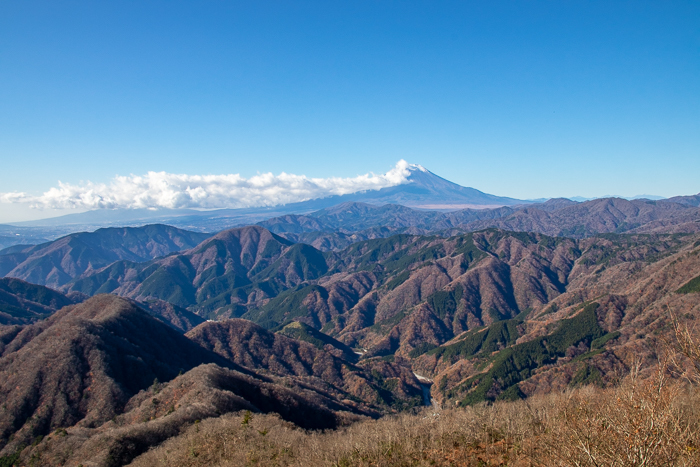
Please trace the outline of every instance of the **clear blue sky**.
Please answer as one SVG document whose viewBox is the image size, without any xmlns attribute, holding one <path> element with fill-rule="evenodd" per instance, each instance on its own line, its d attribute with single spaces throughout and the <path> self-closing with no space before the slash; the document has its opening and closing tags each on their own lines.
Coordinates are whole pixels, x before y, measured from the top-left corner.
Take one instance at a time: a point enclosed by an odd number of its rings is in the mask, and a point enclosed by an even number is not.
<svg viewBox="0 0 700 467">
<path fill-rule="evenodd" d="M 107 182 L 116 175 L 143 174 L 150 170 L 192 174 L 239 173 L 246 178 L 261 172 L 304 174 L 313 178 L 388 172 L 400 158 L 421 165 L 449 180 L 495 194 L 520 198 L 652 194 L 668 196 L 700 192 L 700 1 L 347 1 L 208 1 L 204 2 L 152 1 L 22 1 L 0 1 L 0 192 L 21 191 L 38 194 L 61 182 Z"/>
</svg>

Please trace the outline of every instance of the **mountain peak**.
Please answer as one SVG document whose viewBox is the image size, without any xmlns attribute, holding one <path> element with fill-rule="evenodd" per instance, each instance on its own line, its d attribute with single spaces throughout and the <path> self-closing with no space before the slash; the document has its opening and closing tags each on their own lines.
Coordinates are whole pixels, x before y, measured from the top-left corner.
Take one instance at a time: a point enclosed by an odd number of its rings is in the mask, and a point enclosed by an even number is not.
<svg viewBox="0 0 700 467">
<path fill-rule="evenodd" d="M 409 164 L 408 163 L 407 168 L 410 172 L 414 172 L 418 171 L 423 172 L 429 172 L 426 168 L 418 164 Z"/>
<path fill-rule="evenodd" d="M 359 201 L 370 204 L 397 204 L 410 207 L 437 210 L 455 210 L 467 208 L 477 208 L 498 207 L 508 205 L 522 204 L 523 201 L 510 198 L 491 195 L 469 187 L 464 187 L 438 176 L 422 166 L 402 161 L 397 167 L 401 168 L 405 178 L 403 183 L 375 191 L 371 191 L 338 197 L 338 200 Z"/>
</svg>

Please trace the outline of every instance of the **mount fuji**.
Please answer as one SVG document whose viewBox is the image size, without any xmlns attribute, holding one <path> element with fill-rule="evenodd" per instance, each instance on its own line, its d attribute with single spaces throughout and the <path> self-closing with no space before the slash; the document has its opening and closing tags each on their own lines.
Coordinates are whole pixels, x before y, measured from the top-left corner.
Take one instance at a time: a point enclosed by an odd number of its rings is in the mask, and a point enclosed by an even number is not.
<svg viewBox="0 0 700 467">
<path fill-rule="evenodd" d="M 258 207 L 235 209 L 222 209 L 203 211 L 191 209 L 119 209 L 111 210 L 103 209 L 39 220 L 17 223 L 12 225 L 23 227 L 65 227 L 71 230 L 93 230 L 100 227 L 133 226 L 155 223 L 163 223 L 198 231 L 215 231 L 239 225 L 250 224 L 278 216 L 289 214 L 304 214 L 348 202 L 359 202 L 376 205 L 396 204 L 421 209 L 444 211 L 454 211 L 467 208 L 482 209 L 527 204 L 527 201 L 487 194 L 474 188 L 460 186 L 433 173 L 421 166 L 412 164 L 407 168 L 410 172 L 404 183 L 376 190 L 368 190 L 342 195 L 338 195 L 270 207 Z"/>
</svg>

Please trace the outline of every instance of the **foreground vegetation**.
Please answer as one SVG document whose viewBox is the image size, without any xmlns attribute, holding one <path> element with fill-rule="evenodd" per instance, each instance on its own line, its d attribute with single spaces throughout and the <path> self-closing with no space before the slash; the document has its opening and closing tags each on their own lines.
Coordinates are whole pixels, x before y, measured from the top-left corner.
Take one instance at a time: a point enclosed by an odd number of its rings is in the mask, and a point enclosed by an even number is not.
<svg viewBox="0 0 700 467">
<path fill-rule="evenodd" d="M 508 465 L 516 466 L 700 466 L 700 398 L 694 386 L 680 382 L 672 382 L 660 371 L 646 378 L 633 373 L 618 388 L 605 390 L 590 386 L 572 391 L 519 401 L 440 410 L 430 409 L 358 423 L 344 429 L 324 432 L 310 432 L 299 429 L 275 416 L 241 412 L 195 423 L 184 434 L 137 458 L 132 466 L 176 465 L 180 466 L 297 465 L 338 466 Z"/>
<path fill-rule="evenodd" d="M 603 466 L 699 466 L 700 461 L 700 340 L 690 327 L 674 321 L 675 341 L 666 343 L 657 366 L 642 372 L 640 364 L 615 387 L 603 389 L 593 385 L 513 402 L 503 401 L 460 408 L 425 408 L 419 411 L 360 422 L 343 429 L 321 432 L 304 431 L 270 414 L 264 415 L 241 412 L 196 423 L 181 435 L 135 459 L 134 466 L 176 465 L 183 466 L 285 465 L 348 466 L 433 466 L 437 465 L 598 467 Z"/>
</svg>

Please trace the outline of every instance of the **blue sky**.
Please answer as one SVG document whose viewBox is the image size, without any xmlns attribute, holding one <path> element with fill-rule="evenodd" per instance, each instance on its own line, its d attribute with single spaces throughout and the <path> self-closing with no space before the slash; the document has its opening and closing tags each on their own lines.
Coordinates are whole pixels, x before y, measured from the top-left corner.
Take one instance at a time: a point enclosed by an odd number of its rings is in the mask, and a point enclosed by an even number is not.
<svg viewBox="0 0 700 467">
<path fill-rule="evenodd" d="M 667 196 L 700 193 L 700 4 L 696 1 L 578 1 L 444 2 L 376 1 L 332 2 L 277 1 L 223 2 L 86 1 L 38 2 L 0 2 L 0 192 L 39 195 L 62 182 L 72 185 L 110 183 L 115 176 L 144 175 L 149 171 L 194 175 L 285 173 L 321 178 L 387 173 L 402 159 L 423 166 L 451 181 L 498 195 L 520 198 L 653 194 Z M 28 211 L 27 204 L 0 203 L 0 222 L 46 216 L 54 211 Z"/>
</svg>

